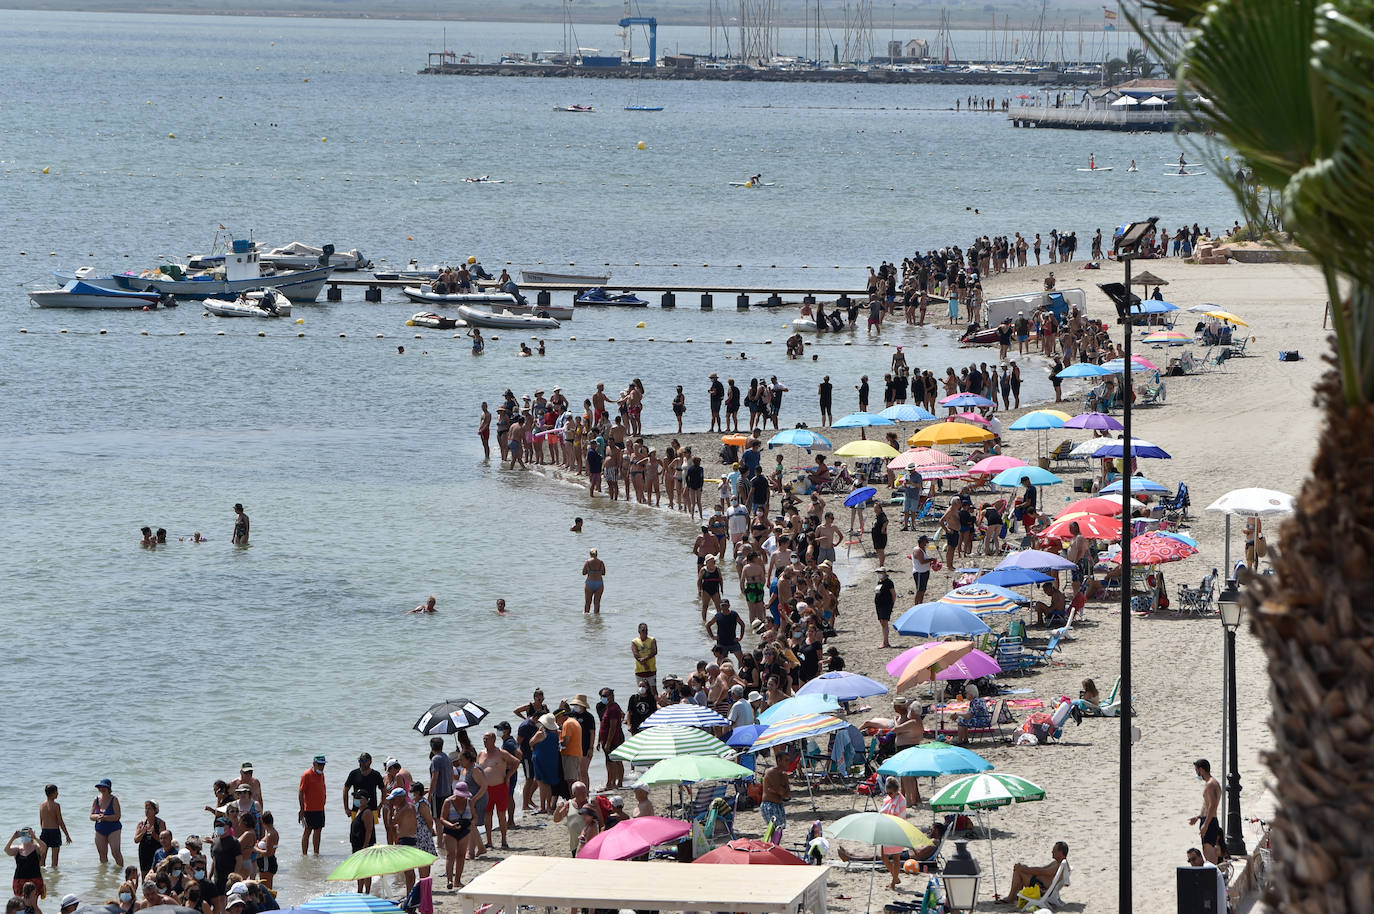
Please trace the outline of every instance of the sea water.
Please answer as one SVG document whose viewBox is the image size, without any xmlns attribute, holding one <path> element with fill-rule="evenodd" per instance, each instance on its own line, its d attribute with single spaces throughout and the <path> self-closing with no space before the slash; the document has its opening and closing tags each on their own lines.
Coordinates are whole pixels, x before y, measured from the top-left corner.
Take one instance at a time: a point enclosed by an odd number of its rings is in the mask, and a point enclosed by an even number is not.
<svg viewBox="0 0 1374 914">
<path fill-rule="evenodd" d="M 252 760 L 282 832 L 282 900 L 302 902 L 348 849 L 338 792 L 359 751 L 394 755 L 424 780 L 427 744 L 410 726 L 433 701 L 469 696 L 502 719 L 538 685 L 554 700 L 612 685 L 624 701 L 633 680 L 628 644 L 640 620 L 660 639 L 659 673 L 684 672 L 707 650 L 693 595 L 692 525 L 679 515 L 595 499 L 573 484 L 484 462 L 475 432 L 480 401 L 561 386 L 574 400 L 642 378 L 647 431 L 668 431 L 673 385 L 686 387 L 689 430 L 704 425 L 706 377 L 778 377 L 786 386 L 782 423 L 817 422 L 815 387 L 826 373 L 836 385 L 836 416 L 856 408 L 853 386 L 862 372 L 879 382 L 895 344 L 936 375 L 988 352 L 957 352 L 947 330 L 890 328 L 881 342 L 850 334 L 819 339 L 802 361 L 785 359 L 788 313 L 736 310 L 726 294 L 705 314 L 691 294 L 674 310 L 585 310 L 546 339 L 546 357 L 516 358 L 517 332 L 501 332 L 479 359 L 453 334 L 404 327 L 415 309 L 399 296 L 295 306 L 302 323 L 210 319 L 195 303 L 150 313 L 35 311 L 24 294 L 58 268 L 139 269 L 207 250 L 216 233 L 360 248 L 382 267 L 479 257 L 488 268 L 609 269 L 619 282 L 857 289 L 869 264 L 983 234 L 1077 230 L 1084 253 L 1092 230 L 1155 214 L 1166 224 L 1229 225 L 1236 208 L 1215 178 L 1167 179 L 1156 166 L 1180 152 L 1176 137 L 1013 129 L 1002 116 L 939 111 L 978 88 L 422 77 L 415 74 L 442 27 L 429 23 L 0 12 L 6 50 L 0 93 L 0 373 L 0 499 L 9 523 L 0 565 L 6 639 L 0 824 L 34 825 L 44 782 L 58 782 L 75 842 L 48 891 L 104 900 L 116 889 L 116 872 L 95 867 L 87 814 L 95 780 L 110 776 L 124 805 L 126 860 L 143 799 L 157 799 L 176 836 L 208 831 L 209 785 Z M 294 791 L 298 775 L 316 752 L 328 755 L 329 817 L 322 861 L 297 859 Z M 555 27 L 463 25 L 478 53 L 552 45 Z M 609 565 L 602 616 L 584 617 L 579 567 L 592 546 Z M 230 548 L 233 503 L 242 501 L 253 522 L 250 548 Z M 137 548 L 139 526 L 167 527 L 170 544 L 151 552 Z M 1043 366 L 1028 365 L 1026 396 L 1048 396 Z M 727 184 L 759 171 L 779 186 L 753 191 Z M 431 618 L 403 614 L 433 592 L 440 612 Z M 594 116 L 553 112 L 570 101 L 596 105 Z M 1062 271 L 1060 286 L 1087 285 L 1095 274 Z M 1089 153 L 1114 173 L 1078 174 Z M 623 112 L 632 95 L 663 113 Z M 566 531 L 575 515 L 587 519 L 582 536 Z M 507 183 L 464 184 L 479 173 Z"/>
</svg>

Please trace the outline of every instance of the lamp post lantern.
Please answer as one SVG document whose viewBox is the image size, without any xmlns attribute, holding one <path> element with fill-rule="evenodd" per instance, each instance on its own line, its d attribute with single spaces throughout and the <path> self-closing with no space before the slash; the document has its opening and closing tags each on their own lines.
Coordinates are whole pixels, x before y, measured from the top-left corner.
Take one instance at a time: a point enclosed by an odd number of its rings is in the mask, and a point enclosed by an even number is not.
<svg viewBox="0 0 1374 914">
<path fill-rule="evenodd" d="M 1225 848 L 1229 857 L 1244 857 L 1247 852 L 1243 836 L 1240 802 L 1241 787 L 1238 766 L 1238 735 L 1236 660 L 1236 638 L 1243 608 L 1240 603 L 1235 581 L 1228 579 L 1225 589 L 1218 595 L 1218 605 L 1225 634 L 1226 696 L 1225 695 L 1228 756 L 1226 786 L 1227 800 Z"/>
<path fill-rule="evenodd" d="M 947 904 L 953 912 L 971 912 L 975 904 L 981 879 L 981 869 L 977 861 L 969 854 L 966 840 L 955 840 L 956 852 L 943 867 L 942 876 Z"/>
</svg>

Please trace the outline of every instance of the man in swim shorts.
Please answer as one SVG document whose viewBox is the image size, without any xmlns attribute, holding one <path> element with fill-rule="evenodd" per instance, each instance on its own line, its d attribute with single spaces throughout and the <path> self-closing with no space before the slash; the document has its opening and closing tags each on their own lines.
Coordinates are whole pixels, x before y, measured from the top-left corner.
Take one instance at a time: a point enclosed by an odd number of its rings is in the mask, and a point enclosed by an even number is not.
<svg viewBox="0 0 1374 914">
<path fill-rule="evenodd" d="M 483 748 L 477 758 L 477 765 L 483 770 L 490 800 L 485 811 L 483 825 L 485 829 L 487 844 L 492 844 L 491 835 L 493 812 L 499 827 L 502 848 L 508 848 L 507 837 L 507 812 L 510 806 L 510 777 L 518 770 L 519 760 L 499 744 L 496 733 L 489 731 L 483 735 Z"/>
</svg>

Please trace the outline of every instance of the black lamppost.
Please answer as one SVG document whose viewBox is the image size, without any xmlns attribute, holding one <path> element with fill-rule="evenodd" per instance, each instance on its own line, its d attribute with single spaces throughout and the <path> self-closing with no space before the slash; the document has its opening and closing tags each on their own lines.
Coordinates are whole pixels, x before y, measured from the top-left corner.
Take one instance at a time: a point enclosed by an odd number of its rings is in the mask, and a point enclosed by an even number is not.
<svg viewBox="0 0 1374 914">
<path fill-rule="evenodd" d="M 1241 787 L 1238 766 L 1237 730 L 1236 637 L 1243 609 L 1235 581 L 1228 579 L 1225 589 L 1218 595 L 1218 606 L 1225 633 L 1225 643 L 1227 739 L 1228 750 L 1226 786 L 1227 798 L 1225 847 L 1229 857 L 1243 858 L 1247 853 L 1242 831 L 1240 800 Z"/>
<path fill-rule="evenodd" d="M 1131 768 L 1133 690 L 1132 692 L 1130 627 L 1131 617 L 1131 569 L 1129 512 L 1123 512 L 1120 541 L 1121 631 L 1120 660 L 1120 695 L 1119 850 L 1118 876 L 1119 882 L 1119 911 L 1132 911 Z M 1132 391 L 1131 387 L 1133 322 L 1141 299 L 1131 293 L 1131 267 L 1142 243 L 1153 229 L 1158 217 L 1122 226 L 1116 229 L 1114 246 L 1117 258 L 1125 267 L 1125 285 L 1115 283 L 1099 284 L 1099 288 L 1111 299 L 1117 310 L 1118 321 L 1124 328 L 1124 352 L 1122 480 L 1123 505 L 1129 504 L 1131 493 L 1132 437 Z"/>
</svg>

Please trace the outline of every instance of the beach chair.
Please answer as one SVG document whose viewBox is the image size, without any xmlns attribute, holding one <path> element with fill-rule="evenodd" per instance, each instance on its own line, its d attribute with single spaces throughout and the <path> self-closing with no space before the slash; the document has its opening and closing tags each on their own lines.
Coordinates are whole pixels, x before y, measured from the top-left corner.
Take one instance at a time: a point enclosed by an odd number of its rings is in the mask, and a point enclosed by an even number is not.
<svg viewBox="0 0 1374 914">
<path fill-rule="evenodd" d="M 1231 353 L 1231 357 L 1244 357 L 1248 354 L 1246 351 L 1249 339 L 1247 335 L 1242 335 L 1237 339 L 1233 339 L 1230 345 Z"/>
<path fill-rule="evenodd" d="M 704 785 L 697 787 L 692 798 L 692 803 L 687 816 L 690 820 L 705 820 L 716 799 L 724 800 L 728 789 L 728 783 L 714 783 L 708 787 Z"/>
<path fill-rule="evenodd" d="M 1028 896 L 1025 890 L 1018 894 L 1018 903 L 1024 903 L 1022 910 L 1027 912 L 1040 911 L 1054 912 L 1062 903 L 1060 896 L 1061 889 L 1070 884 L 1070 877 L 1071 867 L 1068 861 L 1064 859 L 1049 887 L 1038 897 Z"/>
<path fill-rule="evenodd" d="M 1161 503 L 1164 514 L 1163 520 L 1174 526 L 1179 526 L 1188 519 L 1188 509 L 1191 503 L 1189 491 L 1186 483 L 1180 482 L 1176 493 L 1170 498 Z"/>
<path fill-rule="evenodd" d="M 1056 464 L 1076 462 L 1078 458 L 1070 456 L 1074 445 L 1073 440 L 1066 439 L 1050 450 L 1048 456 L 1051 461 Z"/>
<path fill-rule="evenodd" d="M 1099 709 L 1102 715 L 1108 717 L 1119 717 L 1121 713 L 1120 682 L 1120 677 L 1118 676 L 1108 696 L 1099 702 Z"/>
<path fill-rule="evenodd" d="M 1167 387 L 1166 382 L 1161 379 L 1157 383 L 1145 385 L 1142 396 L 1139 401 L 1139 405 L 1146 406 L 1163 404 L 1166 399 Z"/>
<path fill-rule="evenodd" d="M 1060 643 L 1063 637 L 1057 630 L 1050 638 L 1046 647 L 1043 652 L 1030 654 L 1027 658 L 1032 665 L 1043 665 L 1048 666 L 1063 665 L 1062 661 L 1055 659 L 1054 655 L 1060 651 Z"/>
<path fill-rule="evenodd" d="M 1200 616 L 1212 612 L 1213 597 L 1218 570 L 1214 568 L 1211 573 L 1204 577 L 1198 588 L 1193 588 L 1180 584 L 1177 589 L 1178 597 L 1178 613 L 1191 613 Z"/>
<path fill-rule="evenodd" d="M 1072 640 L 1071 634 L 1073 625 L 1082 614 L 1085 601 L 1081 601 L 1077 594 L 1069 605 L 1069 611 L 1064 625 L 1051 631 L 1052 638 Z"/>
<path fill-rule="evenodd" d="M 882 794 L 883 790 L 880 784 L 881 778 L 875 770 L 872 775 L 860 783 L 854 788 L 851 809 L 857 808 L 860 796 L 864 801 L 863 811 L 868 811 L 871 805 L 876 809 L 878 805 L 877 796 Z"/>
</svg>

